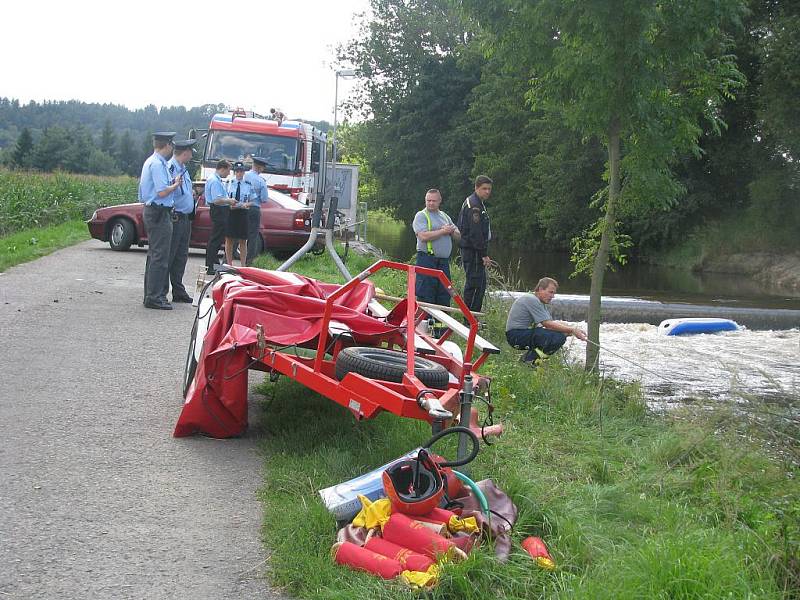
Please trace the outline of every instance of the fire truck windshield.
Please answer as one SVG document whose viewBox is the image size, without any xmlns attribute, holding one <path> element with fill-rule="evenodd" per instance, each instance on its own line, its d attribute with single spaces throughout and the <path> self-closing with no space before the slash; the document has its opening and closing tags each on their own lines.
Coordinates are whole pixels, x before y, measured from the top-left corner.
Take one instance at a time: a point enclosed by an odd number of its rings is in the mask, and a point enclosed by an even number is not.
<svg viewBox="0 0 800 600">
<path fill-rule="evenodd" d="M 253 133 L 225 131 L 211 131 L 204 160 L 213 163 L 222 159 L 230 161 L 249 161 L 254 156 L 260 156 L 267 159 L 267 171 L 273 173 L 294 173 L 298 170 L 297 155 L 297 140 L 285 137 Z"/>
</svg>

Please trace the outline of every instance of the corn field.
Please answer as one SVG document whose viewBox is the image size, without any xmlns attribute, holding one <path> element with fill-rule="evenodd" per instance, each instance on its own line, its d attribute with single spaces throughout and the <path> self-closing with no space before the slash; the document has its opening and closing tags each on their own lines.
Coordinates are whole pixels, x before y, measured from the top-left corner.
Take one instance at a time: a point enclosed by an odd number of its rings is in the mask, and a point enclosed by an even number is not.
<svg viewBox="0 0 800 600">
<path fill-rule="evenodd" d="M 50 174 L 20 171 L 0 170 L 0 236 L 5 236 L 25 229 L 55 225 L 74 219 L 88 219 L 96 208 L 136 201 L 138 183 L 136 179 L 127 176 L 107 177 L 68 174 L 59 172 Z"/>
</svg>

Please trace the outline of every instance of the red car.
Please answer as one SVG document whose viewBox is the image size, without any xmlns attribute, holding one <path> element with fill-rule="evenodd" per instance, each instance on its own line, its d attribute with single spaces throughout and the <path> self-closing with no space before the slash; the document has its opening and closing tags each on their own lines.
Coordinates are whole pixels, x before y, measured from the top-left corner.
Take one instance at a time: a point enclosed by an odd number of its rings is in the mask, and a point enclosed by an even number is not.
<svg viewBox="0 0 800 600">
<path fill-rule="evenodd" d="M 311 228 L 311 209 L 285 194 L 269 189 L 269 198 L 267 204 L 262 206 L 260 232 L 261 246 L 258 250 L 258 254 L 266 250 L 281 252 L 289 252 L 297 250 L 307 241 Z M 87 223 L 90 234 L 93 238 L 103 241 L 108 241 L 112 250 L 123 251 L 135 244 L 141 247 L 148 243 L 143 221 L 143 203 L 133 203 L 97 209 Z M 206 248 L 211 231 L 210 211 L 201 195 L 191 230 L 190 246 L 194 248 Z"/>
</svg>

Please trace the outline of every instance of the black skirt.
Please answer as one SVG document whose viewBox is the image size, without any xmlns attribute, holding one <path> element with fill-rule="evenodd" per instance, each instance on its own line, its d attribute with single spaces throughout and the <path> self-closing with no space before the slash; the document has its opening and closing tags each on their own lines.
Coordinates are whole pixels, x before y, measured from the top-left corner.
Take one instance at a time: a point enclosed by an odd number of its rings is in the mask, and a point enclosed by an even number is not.
<svg viewBox="0 0 800 600">
<path fill-rule="evenodd" d="M 229 215 L 225 233 L 225 237 L 236 239 L 247 239 L 247 220 L 248 210 L 244 209 L 231 209 Z"/>
</svg>

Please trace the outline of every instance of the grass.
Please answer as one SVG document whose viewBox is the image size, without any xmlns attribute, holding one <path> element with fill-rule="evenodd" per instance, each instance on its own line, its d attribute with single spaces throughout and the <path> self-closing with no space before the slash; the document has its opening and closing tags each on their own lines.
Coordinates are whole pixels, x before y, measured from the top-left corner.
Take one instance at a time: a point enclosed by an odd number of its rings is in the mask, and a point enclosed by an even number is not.
<svg viewBox="0 0 800 600">
<path fill-rule="evenodd" d="M 498 444 L 484 448 L 471 468 L 474 478 L 491 478 L 512 496 L 521 513 L 512 536 L 516 547 L 508 563 L 498 563 L 488 546 L 476 552 L 463 564 L 447 567 L 431 598 L 798 598 L 800 586 L 800 489 L 797 465 L 770 458 L 730 414 L 653 416 L 646 411 L 638 387 L 601 379 L 553 359 L 535 372 L 518 364 L 514 352 L 503 343 L 503 353 L 490 361 L 484 372 L 491 374 L 496 416 L 506 424 L 506 432 Z M 260 388 L 271 399 L 263 404 L 265 481 L 261 494 L 265 515 L 262 533 L 271 557 L 269 575 L 275 583 L 301 598 L 409 598 L 418 596 L 401 586 L 335 566 L 329 554 L 337 526 L 319 500 L 317 490 L 365 472 L 405 452 L 428 437 L 427 425 L 386 415 L 360 424 L 339 406 L 283 378 L 276 384 L 264 383 Z M 519 541 L 530 534 L 544 537 L 559 567 L 553 574 L 538 569 L 519 548 Z M 295 264 L 295 271 L 331 281 L 337 280 L 330 258 L 308 258 Z M 503 308 L 488 304 L 488 339 L 502 341 Z M 402 277 L 380 276 L 375 283 L 391 294 L 403 294 Z M 348 256 L 348 268 L 355 274 L 370 264 L 372 259 Z M 279 262 L 263 256 L 259 266 L 274 267 Z"/>
<path fill-rule="evenodd" d="M 136 201 L 138 187 L 137 180 L 128 176 L 106 177 L 67 174 L 59 172 L 46 174 L 33 172 L 0 170 L 0 237 L 29 229 L 63 224 L 68 221 L 88 219 L 96 208 Z"/>
<path fill-rule="evenodd" d="M 86 223 L 80 220 L 72 220 L 65 223 L 46 227 L 23 230 L 8 236 L 0 237 L 0 272 L 6 271 L 9 267 L 31 261 L 51 253 L 59 249 L 70 246 L 79 242 L 89 239 Z"/>
</svg>

